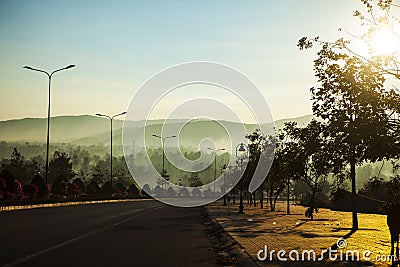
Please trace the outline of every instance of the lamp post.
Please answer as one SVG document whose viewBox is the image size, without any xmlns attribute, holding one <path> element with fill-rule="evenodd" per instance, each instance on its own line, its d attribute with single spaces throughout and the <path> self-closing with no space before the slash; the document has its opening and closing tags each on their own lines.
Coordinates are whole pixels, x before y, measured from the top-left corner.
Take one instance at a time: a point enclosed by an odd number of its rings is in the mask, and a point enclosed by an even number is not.
<svg viewBox="0 0 400 267">
<path fill-rule="evenodd" d="M 223 197 L 224 201 L 223 206 L 227 206 L 226 196 L 226 192 L 225 177 L 225 172 L 227 168 L 226 164 L 225 163 L 222 167 L 223 178 L 224 184 Z"/>
<path fill-rule="evenodd" d="M 214 151 L 215 154 L 214 159 L 214 195 L 216 195 L 215 183 L 216 177 L 216 163 L 217 153 L 218 151 L 222 151 L 226 150 L 223 148 L 219 149 L 207 148 L 210 150 Z"/>
<path fill-rule="evenodd" d="M 113 155 L 112 157 L 112 148 L 113 144 L 112 140 L 113 136 L 113 119 L 116 117 L 126 114 L 126 112 L 124 112 L 111 116 L 106 115 L 98 113 L 95 114 L 96 116 L 105 117 L 109 119 L 110 119 L 110 179 L 111 185 L 113 185 L 113 181 L 112 162 Z"/>
<path fill-rule="evenodd" d="M 164 148 L 165 140 L 170 138 L 174 138 L 176 137 L 175 135 L 164 137 L 154 134 L 151 136 L 158 138 L 160 138 L 162 141 L 162 172 L 161 189 L 163 193 L 163 180 L 165 173 L 165 167 L 164 163 L 165 153 Z"/>
<path fill-rule="evenodd" d="M 243 165 L 243 160 L 248 154 L 248 148 L 245 144 L 241 143 L 236 148 L 236 155 L 240 160 L 241 164 L 240 169 L 241 167 L 241 173 L 243 173 Z M 238 214 L 244 214 L 243 197 L 243 174 L 242 175 L 240 182 L 240 201 Z"/>
<path fill-rule="evenodd" d="M 46 185 L 48 182 L 48 174 L 49 154 L 49 146 L 50 126 L 50 104 L 51 100 L 50 96 L 51 92 L 51 79 L 53 74 L 57 72 L 75 67 L 75 65 L 68 65 L 68 66 L 55 70 L 49 74 L 47 71 L 42 70 L 30 67 L 31 66 L 24 66 L 23 68 L 33 71 L 41 72 L 46 74 L 48 77 L 48 102 L 47 123 L 47 129 L 46 150 L 46 154 L 45 173 L 45 179 Z"/>
</svg>

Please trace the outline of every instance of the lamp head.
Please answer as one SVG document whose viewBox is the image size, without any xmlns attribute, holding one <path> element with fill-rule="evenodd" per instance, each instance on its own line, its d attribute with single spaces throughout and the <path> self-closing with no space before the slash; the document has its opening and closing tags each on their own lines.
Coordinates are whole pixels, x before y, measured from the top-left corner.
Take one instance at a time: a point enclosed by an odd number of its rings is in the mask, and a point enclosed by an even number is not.
<svg viewBox="0 0 400 267">
<path fill-rule="evenodd" d="M 69 64 L 66 68 L 65 66 L 65 69 L 69 69 L 74 67 L 76 66 L 72 64 L 70 66 Z"/>
<path fill-rule="evenodd" d="M 246 149 L 243 143 L 241 143 L 239 148 L 238 151 L 241 156 L 245 156 L 246 154 Z"/>
<path fill-rule="evenodd" d="M 24 66 L 23 68 L 30 70 L 32 70 L 32 67 L 28 66 Z"/>
</svg>

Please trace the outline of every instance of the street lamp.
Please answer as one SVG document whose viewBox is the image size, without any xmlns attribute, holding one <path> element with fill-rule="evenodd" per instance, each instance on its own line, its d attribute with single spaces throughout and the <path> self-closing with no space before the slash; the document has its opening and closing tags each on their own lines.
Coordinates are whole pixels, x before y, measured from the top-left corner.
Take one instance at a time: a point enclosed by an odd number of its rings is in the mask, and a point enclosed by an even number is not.
<svg viewBox="0 0 400 267">
<path fill-rule="evenodd" d="M 48 178 L 49 150 L 49 146 L 50 126 L 50 105 L 51 97 L 50 99 L 51 87 L 51 79 L 53 74 L 57 72 L 75 67 L 75 65 L 69 65 L 65 67 L 58 69 L 54 71 L 49 74 L 49 73 L 43 70 L 38 69 L 30 67 L 31 66 L 24 66 L 23 68 L 33 71 L 41 72 L 46 74 L 48 77 L 48 105 L 47 124 L 47 131 L 46 150 L 46 154 L 45 173 L 45 179 L 46 185 L 48 182 Z"/>
<path fill-rule="evenodd" d="M 113 155 L 112 157 L 112 151 L 113 141 L 112 143 L 113 135 L 113 119 L 116 117 L 126 114 L 126 112 L 124 112 L 111 116 L 106 115 L 98 113 L 95 114 L 96 116 L 105 117 L 109 119 L 110 119 L 110 178 L 111 186 L 113 185 L 113 181 L 112 162 Z"/>
<path fill-rule="evenodd" d="M 226 196 L 226 192 L 225 177 L 225 172 L 227 168 L 226 164 L 225 163 L 222 167 L 223 179 L 224 184 L 223 197 L 224 201 L 223 206 L 227 206 Z"/>
<path fill-rule="evenodd" d="M 165 167 L 164 163 L 165 153 L 164 148 L 165 140 L 170 138 L 174 138 L 176 137 L 175 135 L 164 137 L 154 134 L 151 136 L 158 138 L 160 138 L 162 141 L 162 172 L 161 189 L 163 193 L 163 179 L 165 175 Z"/>
<path fill-rule="evenodd" d="M 236 157 L 240 159 L 241 165 L 240 165 L 242 176 L 240 180 L 240 201 L 238 214 L 244 214 L 243 197 L 243 159 L 248 156 L 248 148 L 245 144 L 241 143 L 236 148 Z"/>
<path fill-rule="evenodd" d="M 226 150 L 223 148 L 219 149 L 207 148 L 210 150 L 214 151 L 215 154 L 214 159 L 214 195 L 216 195 L 215 183 L 216 177 L 216 163 L 217 153 L 218 151 L 222 151 Z"/>
</svg>

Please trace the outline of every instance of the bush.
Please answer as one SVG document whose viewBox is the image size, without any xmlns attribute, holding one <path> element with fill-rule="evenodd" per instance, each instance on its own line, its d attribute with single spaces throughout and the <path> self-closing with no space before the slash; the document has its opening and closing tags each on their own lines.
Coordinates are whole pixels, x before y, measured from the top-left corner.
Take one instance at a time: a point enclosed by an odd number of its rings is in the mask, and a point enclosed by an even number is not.
<svg viewBox="0 0 400 267">
<path fill-rule="evenodd" d="M 169 187 L 167 191 L 167 197 L 176 197 L 176 193 L 174 189 L 171 187 Z"/>
<path fill-rule="evenodd" d="M 145 184 L 142 189 L 141 191 L 141 195 L 144 197 L 150 197 L 150 196 L 152 192 L 150 188 L 149 184 Z"/>
<path fill-rule="evenodd" d="M 18 199 L 22 199 L 24 198 L 24 194 L 22 185 L 18 180 L 14 180 L 14 181 L 16 185 L 17 191 L 15 193 L 15 198 Z"/>
<path fill-rule="evenodd" d="M 54 182 L 51 190 L 53 196 L 56 196 L 65 197 L 69 195 L 68 188 L 68 182 L 66 178 L 62 176 L 58 176 Z"/>
<path fill-rule="evenodd" d="M 101 190 L 101 195 L 104 197 L 111 197 L 113 194 L 113 187 L 110 181 L 108 181 L 104 183 Z"/>
<path fill-rule="evenodd" d="M 18 180 L 14 180 L 12 174 L 7 170 L 3 170 L 0 174 L 0 198 L 5 199 L 20 199 L 24 198 L 23 190 L 21 184 Z"/>
<path fill-rule="evenodd" d="M 30 198 L 30 199 L 34 199 L 38 198 L 39 194 L 39 187 L 36 185 L 31 183 L 23 186 L 24 195 Z"/>
<path fill-rule="evenodd" d="M 11 173 L 7 170 L 3 170 L 0 174 L 0 178 L 1 178 L 5 181 L 5 185 L 3 191 L 2 189 L 2 194 L 4 199 L 14 199 L 17 192 L 17 186 L 13 177 Z"/>
<path fill-rule="evenodd" d="M 127 188 L 121 183 L 123 182 L 118 182 L 116 185 L 115 190 L 115 194 L 113 194 L 117 197 L 125 197 L 127 194 Z"/>
<path fill-rule="evenodd" d="M 159 197 L 163 195 L 163 193 L 162 189 L 158 184 L 154 189 L 154 194 Z"/>
<path fill-rule="evenodd" d="M 49 195 L 50 191 L 48 186 L 44 181 L 43 177 L 37 174 L 38 175 L 35 175 L 31 181 L 31 185 L 32 184 L 38 187 L 38 191 L 37 198 L 49 198 Z"/>
<path fill-rule="evenodd" d="M 74 183 L 70 183 L 67 188 L 68 192 L 68 196 L 73 197 L 78 197 L 82 195 L 81 189 L 80 188 L 78 184 Z"/>
<path fill-rule="evenodd" d="M 184 197 L 185 198 L 190 197 L 188 189 L 184 187 L 185 188 L 181 188 L 179 194 L 180 197 Z"/>
<path fill-rule="evenodd" d="M 213 197 L 214 193 L 210 190 L 212 189 L 207 188 L 209 189 L 206 189 L 203 193 L 204 197 L 210 198 Z"/>
<path fill-rule="evenodd" d="M 202 194 L 199 188 L 194 188 L 192 191 L 192 196 L 195 197 L 201 197 L 202 195 Z"/>
<path fill-rule="evenodd" d="M 3 199 L 4 198 L 3 194 L 4 195 L 6 188 L 6 181 L 5 179 L 0 177 L 0 199 Z"/>
<path fill-rule="evenodd" d="M 79 187 L 80 195 L 84 194 L 85 192 L 85 187 L 83 181 L 79 178 L 77 178 L 73 180 L 73 184 L 75 184 Z"/>
<path fill-rule="evenodd" d="M 100 188 L 98 184 L 96 184 L 98 183 L 92 180 L 86 187 L 86 190 L 85 190 L 88 196 L 93 197 L 98 196 L 100 192 Z"/>
<path fill-rule="evenodd" d="M 133 184 L 129 187 L 128 192 L 128 196 L 131 198 L 139 198 L 140 196 L 140 192 L 138 188 L 137 188 L 135 184 Z"/>
</svg>

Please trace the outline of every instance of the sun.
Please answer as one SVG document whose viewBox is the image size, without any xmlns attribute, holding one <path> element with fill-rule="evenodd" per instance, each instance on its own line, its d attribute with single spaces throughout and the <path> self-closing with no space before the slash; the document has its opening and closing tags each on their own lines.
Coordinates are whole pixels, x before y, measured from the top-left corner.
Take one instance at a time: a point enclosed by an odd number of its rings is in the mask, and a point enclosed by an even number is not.
<svg viewBox="0 0 400 267">
<path fill-rule="evenodd" d="M 369 44 L 371 54 L 377 56 L 390 55 L 394 53 L 400 52 L 400 48 L 399 43 L 400 40 L 398 36 L 397 36 L 391 31 L 385 28 L 380 28 L 382 29 L 377 30 L 373 36 Z"/>
</svg>

